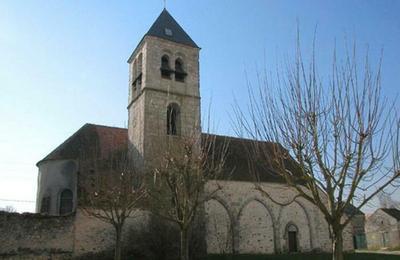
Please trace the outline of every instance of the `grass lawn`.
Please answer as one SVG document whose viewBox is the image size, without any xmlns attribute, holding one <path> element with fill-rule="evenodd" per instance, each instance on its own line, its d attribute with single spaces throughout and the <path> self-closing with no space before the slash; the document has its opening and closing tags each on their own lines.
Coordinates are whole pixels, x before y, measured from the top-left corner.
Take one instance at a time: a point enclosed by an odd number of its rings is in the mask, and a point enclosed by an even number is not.
<svg viewBox="0 0 400 260">
<path fill-rule="evenodd" d="M 280 254 L 278 255 L 237 255 L 233 256 L 219 255 L 210 255 L 203 260 L 327 260 L 331 259 L 331 254 Z M 371 253 L 353 253 L 349 254 L 345 254 L 345 260 L 399 260 L 400 256 L 398 255 L 377 254 Z"/>
</svg>

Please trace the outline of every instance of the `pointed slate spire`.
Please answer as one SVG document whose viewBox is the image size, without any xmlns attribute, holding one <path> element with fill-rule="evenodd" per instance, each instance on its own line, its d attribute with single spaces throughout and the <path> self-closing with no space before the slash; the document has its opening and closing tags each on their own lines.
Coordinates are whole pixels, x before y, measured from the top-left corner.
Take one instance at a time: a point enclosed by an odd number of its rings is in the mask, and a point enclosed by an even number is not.
<svg viewBox="0 0 400 260">
<path fill-rule="evenodd" d="M 150 36 L 154 36 L 160 38 L 172 41 L 178 43 L 187 45 L 193 47 L 199 48 L 197 45 L 176 21 L 165 8 L 164 8 L 159 16 L 146 34 L 146 35 Z"/>
</svg>

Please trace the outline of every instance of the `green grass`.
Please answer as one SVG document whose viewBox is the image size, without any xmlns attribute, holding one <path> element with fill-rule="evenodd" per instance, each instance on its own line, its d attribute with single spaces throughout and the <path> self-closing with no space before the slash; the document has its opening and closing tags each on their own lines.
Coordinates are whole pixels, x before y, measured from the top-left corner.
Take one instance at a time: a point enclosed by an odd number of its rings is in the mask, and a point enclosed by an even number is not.
<svg viewBox="0 0 400 260">
<path fill-rule="evenodd" d="M 222 255 L 210 255 L 203 260 L 327 260 L 331 259 L 331 254 L 325 254 L 319 253 L 321 254 L 289 254 L 267 255 L 236 255 L 232 256 Z M 345 254 L 345 260 L 399 260 L 400 256 L 398 255 L 375 254 L 373 253 L 354 253 L 350 254 Z"/>
</svg>

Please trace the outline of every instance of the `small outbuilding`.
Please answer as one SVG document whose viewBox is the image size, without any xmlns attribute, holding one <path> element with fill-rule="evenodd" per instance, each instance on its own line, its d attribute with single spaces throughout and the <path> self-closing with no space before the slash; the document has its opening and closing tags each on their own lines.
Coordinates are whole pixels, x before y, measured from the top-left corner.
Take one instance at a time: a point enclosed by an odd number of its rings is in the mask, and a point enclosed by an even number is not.
<svg viewBox="0 0 400 260">
<path fill-rule="evenodd" d="M 400 247 L 400 210 L 393 208 L 381 208 L 376 210 L 373 214 L 368 217 L 366 221 L 366 231 L 368 248 L 371 249 L 389 248 L 393 248 Z"/>
</svg>

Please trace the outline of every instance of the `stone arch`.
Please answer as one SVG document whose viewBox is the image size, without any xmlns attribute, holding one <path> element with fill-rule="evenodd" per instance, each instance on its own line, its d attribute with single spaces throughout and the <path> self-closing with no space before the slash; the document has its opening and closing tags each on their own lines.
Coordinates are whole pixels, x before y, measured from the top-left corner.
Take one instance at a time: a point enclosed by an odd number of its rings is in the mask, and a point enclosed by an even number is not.
<svg viewBox="0 0 400 260">
<path fill-rule="evenodd" d="M 313 239 L 313 234 L 314 234 L 313 230 L 314 226 L 311 221 L 312 219 L 310 215 L 309 210 L 306 209 L 306 206 L 304 202 L 297 200 L 296 201 L 300 207 L 302 207 L 307 218 L 309 225 L 309 231 L 310 235 L 309 239 L 310 243 L 310 248 L 314 248 Z"/>
<path fill-rule="evenodd" d="M 233 220 L 232 215 L 226 203 L 221 199 L 214 196 L 205 202 L 206 224 L 206 233 L 207 253 L 224 254 L 228 254 L 233 253 Z"/>
<path fill-rule="evenodd" d="M 308 251 L 312 249 L 312 242 L 311 238 L 312 236 L 311 227 L 311 223 L 310 218 L 304 205 L 296 200 L 290 204 L 281 208 L 279 216 L 279 224 L 280 244 L 282 252 L 288 252 L 287 236 L 286 234 L 288 225 L 293 225 L 297 227 L 298 231 L 297 235 L 298 237 L 298 251 Z"/>
<path fill-rule="evenodd" d="M 180 58 L 185 59 L 186 57 L 184 53 L 180 52 L 176 52 L 175 54 L 175 58 Z"/>
<path fill-rule="evenodd" d="M 162 48 L 162 55 L 166 54 L 171 57 L 173 56 L 173 52 L 169 49 L 164 48 L 163 50 Z"/>
<path fill-rule="evenodd" d="M 236 229 L 236 236 L 238 240 L 236 244 L 237 246 L 237 251 L 240 253 L 275 253 L 275 233 L 274 220 L 272 212 L 268 205 L 264 201 L 257 198 L 251 198 L 246 201 L 241 208 L 238 215 Z"/>
</svg>

